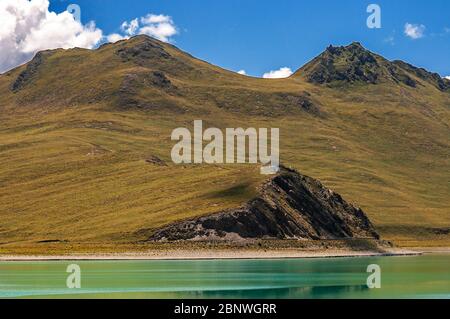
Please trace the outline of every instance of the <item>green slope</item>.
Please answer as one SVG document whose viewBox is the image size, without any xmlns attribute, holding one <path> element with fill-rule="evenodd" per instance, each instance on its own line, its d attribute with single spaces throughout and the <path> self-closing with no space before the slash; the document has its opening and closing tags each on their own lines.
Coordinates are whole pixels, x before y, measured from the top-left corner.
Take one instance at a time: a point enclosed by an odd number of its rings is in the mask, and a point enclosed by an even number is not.
<svg viewBox="0 0 450 319">
<path fill-rule="evenodd" d="M 280 127 L 281 161 L 317 179 L 364 209 L 383 237 L 402 245 L 449 245 L 450 211 L 450 96 L 447 86 L 449 81 L 440 82 L 430 73 L 399 62 L 392 63 L 356 44 L 325 52 L 326 58 L 318 57 L 289 78 L 275 80 L 244 77 L 196 59 L 174 47 L 146 37 L 139 36 L 119 43 L 106 45 L 94 51 L 78 49 L 44 52 L 28 64 L 0 76 L 0 244 L 9 246 L 52 240 L 86 243 L 127 243 L 145 239 L 143 235 L 174 221 L 212 213 L 239 205 L 254 196 L 257 187 L 265 177 L 258 174 L 259 167 L 251 165 L 195 165 L 175 166 L 170 159 L 172 129 L 181 126 L 191 128 L 193 120 L 200 119 L 209 127 Z M 145 162 L 152 155 L 166 161 L 167 167 Z"/>
</svg>

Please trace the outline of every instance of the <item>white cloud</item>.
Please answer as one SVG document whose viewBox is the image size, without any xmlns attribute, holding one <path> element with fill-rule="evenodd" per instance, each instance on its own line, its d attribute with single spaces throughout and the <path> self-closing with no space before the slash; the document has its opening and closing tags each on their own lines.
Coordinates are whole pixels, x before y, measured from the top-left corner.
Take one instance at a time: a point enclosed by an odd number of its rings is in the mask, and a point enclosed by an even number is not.
<svg viewBox="0 0 450 319">
<path fill-rule="evenodd" d="M 107 41 L 113 43 L 114 43 L 121 40 L 128 39 L 128 37 L 117 33 L 114 33 L 107 36 Z"/>
<path fill-rule="evenodd" d="M 443 78 L 450 80 L 450 76 L 446 76 Z"/>
<path fill-rule="evenodd" d="M 163 14 L 157 15 L 153 14 L 149 14 L 146 16 L 141 18 L 141 22 L 144 24 L 161 23 L 173 23 L 172 19 L 170 16 L 162 15 Z"/>
<path fill-rule="evenodd" d="M 127 34 L 128 35 L 134 35 L 137 31 L 139 27 L 139 22 L 137 18 L 129 22 L 126 21 L 122 23 L 121 28 L 121 30 Z"/>
<path fill-rule="evenodd" d="M 0 20 L 2 24 L 0 31 L 0 73 L 4 72 L 29 61 L 38 51 L 43 50 L 61 48 L 66 49 L 77 47 L 92 49 L 105 40 L 109 42 L 116 42 L 138 34 L 145 34 L 166 42 L 170 41 L 172 36 L 178 33 L 176 26 L 170 16 L 149 14 L 143 17 L 124 22 L 121 26 L 121 32 L 110 34 L 104 37 L 101 29 L 97 28 L 94 22 L 90 22 L 84 25 L 75 19 L 73 15 L 66 11 L 59 13 L 49 11 L 49 0 L 0 0 Z"/>
<path fill-rule="evenodd" d="M 247 74 L 245 70 L 241 70 L 237 72 L 238 74 L 245 75 Z"/>
<path fill-rule="evenodd" d="M 263 78 L 271 79 L 280 78 L 286 78 L 293 74 L 292 70 L 290 68 L 286 67 L 283 67 L 278 70 L 268 72 L 263 75 Z"/>
<path fill-rule="evenodd" d="M 123 22 L 121 26 L 121 30 L 124 34 L 115 33 L 107 36 L 107 40 L 110 42 L 116 42 L 123 39 L 126 39 L 132 36 L 140 34 L 144 34 L 155 38 L 164 42 L 170 42 L 172 36 L 176 35 L 178 31 L 171 17 L 166 15 L 147 14 L 146 16 Z"/>
<path fill-rule="evenodd" d="M 75 19 L 73 15 L 66 11 L 58 14 L 54 12 L 49 12 L 49 0 L 0 0 L 0 20 L 2 23 L 0 30 L 0 73 L 6 71 L 30 60 L 37 51 L 49 49 L 63 48 L 66 49 L 76 47 L 89 48 L 93 48 L 102 40 L 103 36 L 102 31 L 96 27 L 93 22 L 83 25 Z"/>
<path fill-rule="evenodd" d="M 426 28 L 424 25 L 406 23 L 404 31 L 405 35 L 412 39 L 419 39 L 423 37 L 424 37 L 424 33 Z"/>
</svg>

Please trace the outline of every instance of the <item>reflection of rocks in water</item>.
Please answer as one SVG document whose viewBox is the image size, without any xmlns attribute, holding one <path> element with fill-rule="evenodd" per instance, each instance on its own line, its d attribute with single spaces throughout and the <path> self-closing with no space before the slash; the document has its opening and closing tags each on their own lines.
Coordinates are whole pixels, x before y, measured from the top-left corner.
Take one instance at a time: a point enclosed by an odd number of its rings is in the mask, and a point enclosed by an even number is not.
<svg viewBox="0 0 450 319">
<path fill-rule="evenodd" d="M 176 293 L 180 298 L 195 299 L 225 299 L 229 298 L 236 299 L 301 299 L 340 298 L 363 298 L 366 293 L 370 290 L 366 285 L 344 285 L 340 286 L 316 286 L 294 287 L 257 287 L 253 288 L 245 287 L 235 289 L 223 287 L 223 289 L 205 290 L 200 290 L 181 292 Z"/>
<path fill-rule="evenodd" d="M 364 294 L 371 290 L 365 285 L 340 285 L 336 286 L 318 286 L 310 287 L 310 296 L 307 297 L 316 298 L 356 298 L 354 297 L 362 298 Z"/>
</svg>

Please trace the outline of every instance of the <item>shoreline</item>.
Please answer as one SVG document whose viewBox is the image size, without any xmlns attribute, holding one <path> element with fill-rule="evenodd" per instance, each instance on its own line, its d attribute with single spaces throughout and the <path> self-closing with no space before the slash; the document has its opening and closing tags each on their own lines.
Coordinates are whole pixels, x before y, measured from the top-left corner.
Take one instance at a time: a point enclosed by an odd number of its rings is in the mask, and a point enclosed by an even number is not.
<svg viewBox="0 0 450 319">
<path fill-rule="evenodd" d="M 237 251 L 227 250 L 211 251 L 207 250 L 179 251 L 160 251 L 120 253 L 90 254 L 54 255 L 0 255 L 0 262 L 24 262 L 53 261 L 153 261 L 206 260 L 247 260 L 292 259 L 298 259 L 303 258 L 307 259 L 318 258 L 347 258 L 370 257 L 407 256 L 417 256 L 428 252 L 402 249 L 391 249 L 388 251 L 355 251 L 349 250 L 317 251 L 288 250 L 282 251 L 271 250 L 261 251 L 247 250 Z"/>
</svg>

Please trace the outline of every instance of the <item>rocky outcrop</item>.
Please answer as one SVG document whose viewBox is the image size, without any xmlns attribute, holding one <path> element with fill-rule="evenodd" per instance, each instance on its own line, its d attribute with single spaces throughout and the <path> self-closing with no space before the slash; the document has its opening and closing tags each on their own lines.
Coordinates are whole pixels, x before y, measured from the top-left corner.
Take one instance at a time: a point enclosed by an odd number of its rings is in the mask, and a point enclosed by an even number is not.
<svg viewBox="0 0 450 319">
<path fill-rule="evenodd" d="M 203 79 L 205 75 L 201 71 L 196 69 L 190 62 L 186 55 L 183 52 L 179 51 L 180 54 L 173 54 L 173 52 L 179 50 L 172 46 L 172 53 L 170 53 L 169 45 L 145 35 L 138 35 L 129 40 L 118 43 L 118 47 L 115 53 L 121 60 L 124 63 L 129 63 L 144 68 L 155 71 L 163 72 L 167 75 L 172 76 L 183 77 L 187 76 L 191 79 L 199 76 Z"/>
<path fill-rule="evenodd" d="M 378 83 L 381 75 L 380 70 L 380 66 L 375 55 L 362 47 L 359 43 L 355 42 L 348 46 L 344 47 L 336 47 L 330 46 L 319 56 L 311 62 L 302 68 L 307 77 L 307 80 L 312 83 L 321 84 L 329 83 L 337 81 L 350 82 L 363 82 L 373 84 Z"/>
<path fill-rule="evenodd" d="M 147 41 L 143 41 L 135 45 L 130 47 L 126 46 L 126 43 L 122 43 L 123 47 L 119 48 L 116 53 L 124 62 L 129 61 L 133 61 L 137 64 L 141 66 L 146 66 L 153 61 L 162 59 L 167 60 L 171 59 L 170 53 L 167 53 L 163 46 L 155 41 L 144 39 Z"/>
<path fill-rule="evenodd" d="M 294 76 L 304 76 L 308 82 L 321 85 L 325 84 L 342 83 L 360 83 L 373 84 L 388 83 L 403 84 L 412 88 L 423 86 L 425 82 L 432 85 L 441 91 L 450 91 L 450 81 L 440 76 L 439 74 L 430 72 L 422 68 L 418 68 L 405 62 L 397 60 L 393 61 L 388 60 L 379 55 L 373 53 L 366 49 L 359 42 L 355 42 L 347 46 L 338 46 L 340 47 L 329 46 L 324 52 L 307 64 L 294 74 Z"/>
<path fill-rule="evenodd" d="M 450 90 L 450 81 L 446 79 L 441 77 L 440 75 L 436 73 L 430 72 L 422 68 L 419 68 L 405 62 L 397 60 L 392 62 L 392 63 L 409 72 L 413 74 L 419 78 L 433 85 L 438 89 L 442 91 Z"/>
<path fill-rule="evenodd" d="M 167 166 L 167 163 L 158 157 L 154 155 L 151 155 L 147 157 L 145 161 L 147 162 L 145 163 L 152 164 L 158 166 Z"/>
<path fill-rule="evenodd" d="M 124 77 L 117 93 L 117 103 L 120 108 L 131 108 L 133 107 L 147 109 L 154 109 L 159 107 L 149 102 L 153 99 L 142 99 L 148 94 L 140 94 L 144 91 L 152 88 L 152 93 L 158 92 L 150 96 L 154 99 L 157 94 L 162 95 L 178 95 L 178 89 L 163 72 L 157 71 L 150 71 L 143 69 L 132 73 L 126 74 Z"/>
<path fill-rule="evenodd" d="M 284 101 L 286 101 L 287 107 L 293 106 L 294 109 L 299 109 L 313 115 L 321 115 L 322 111 L 320 106 L 317 100 L 313 99 L 312 95 L 308 92 L 304 91 L 298 95 L 288 94 L 280 94 Z"/>
<path fill-rule="evenodd" d="M 11 90 L 14 92 L 18 92 L 24 87 L 32 81 L 39 70 L 45 59 L 47 57 L 54 53 L 50 51 L 42 51 L 37 53 L 34 57 L 27 65 L 24 71 L 21 72 L 11 86 Z"/>
<path fill-rule="evenodd" d="M 216 240 L 221 239 L 228 240 L 274 238 L 283 239 L 311 239 L 316 240 L 325 239 L 370 238 L 379 239 L 378 235 L 368 218 L 362 210 L 348 203 L 338 194 L 326 188 L 317 180 L 300 174 L 294 170 L 282 168 L 278 174 L 269 180 L 260 188 L 259 195 L 242 207 L 216 213 L 212 215 L 176 223 L 154 233 L 150 239 L 154 241 L 199 240 Z"/>
</svg>

